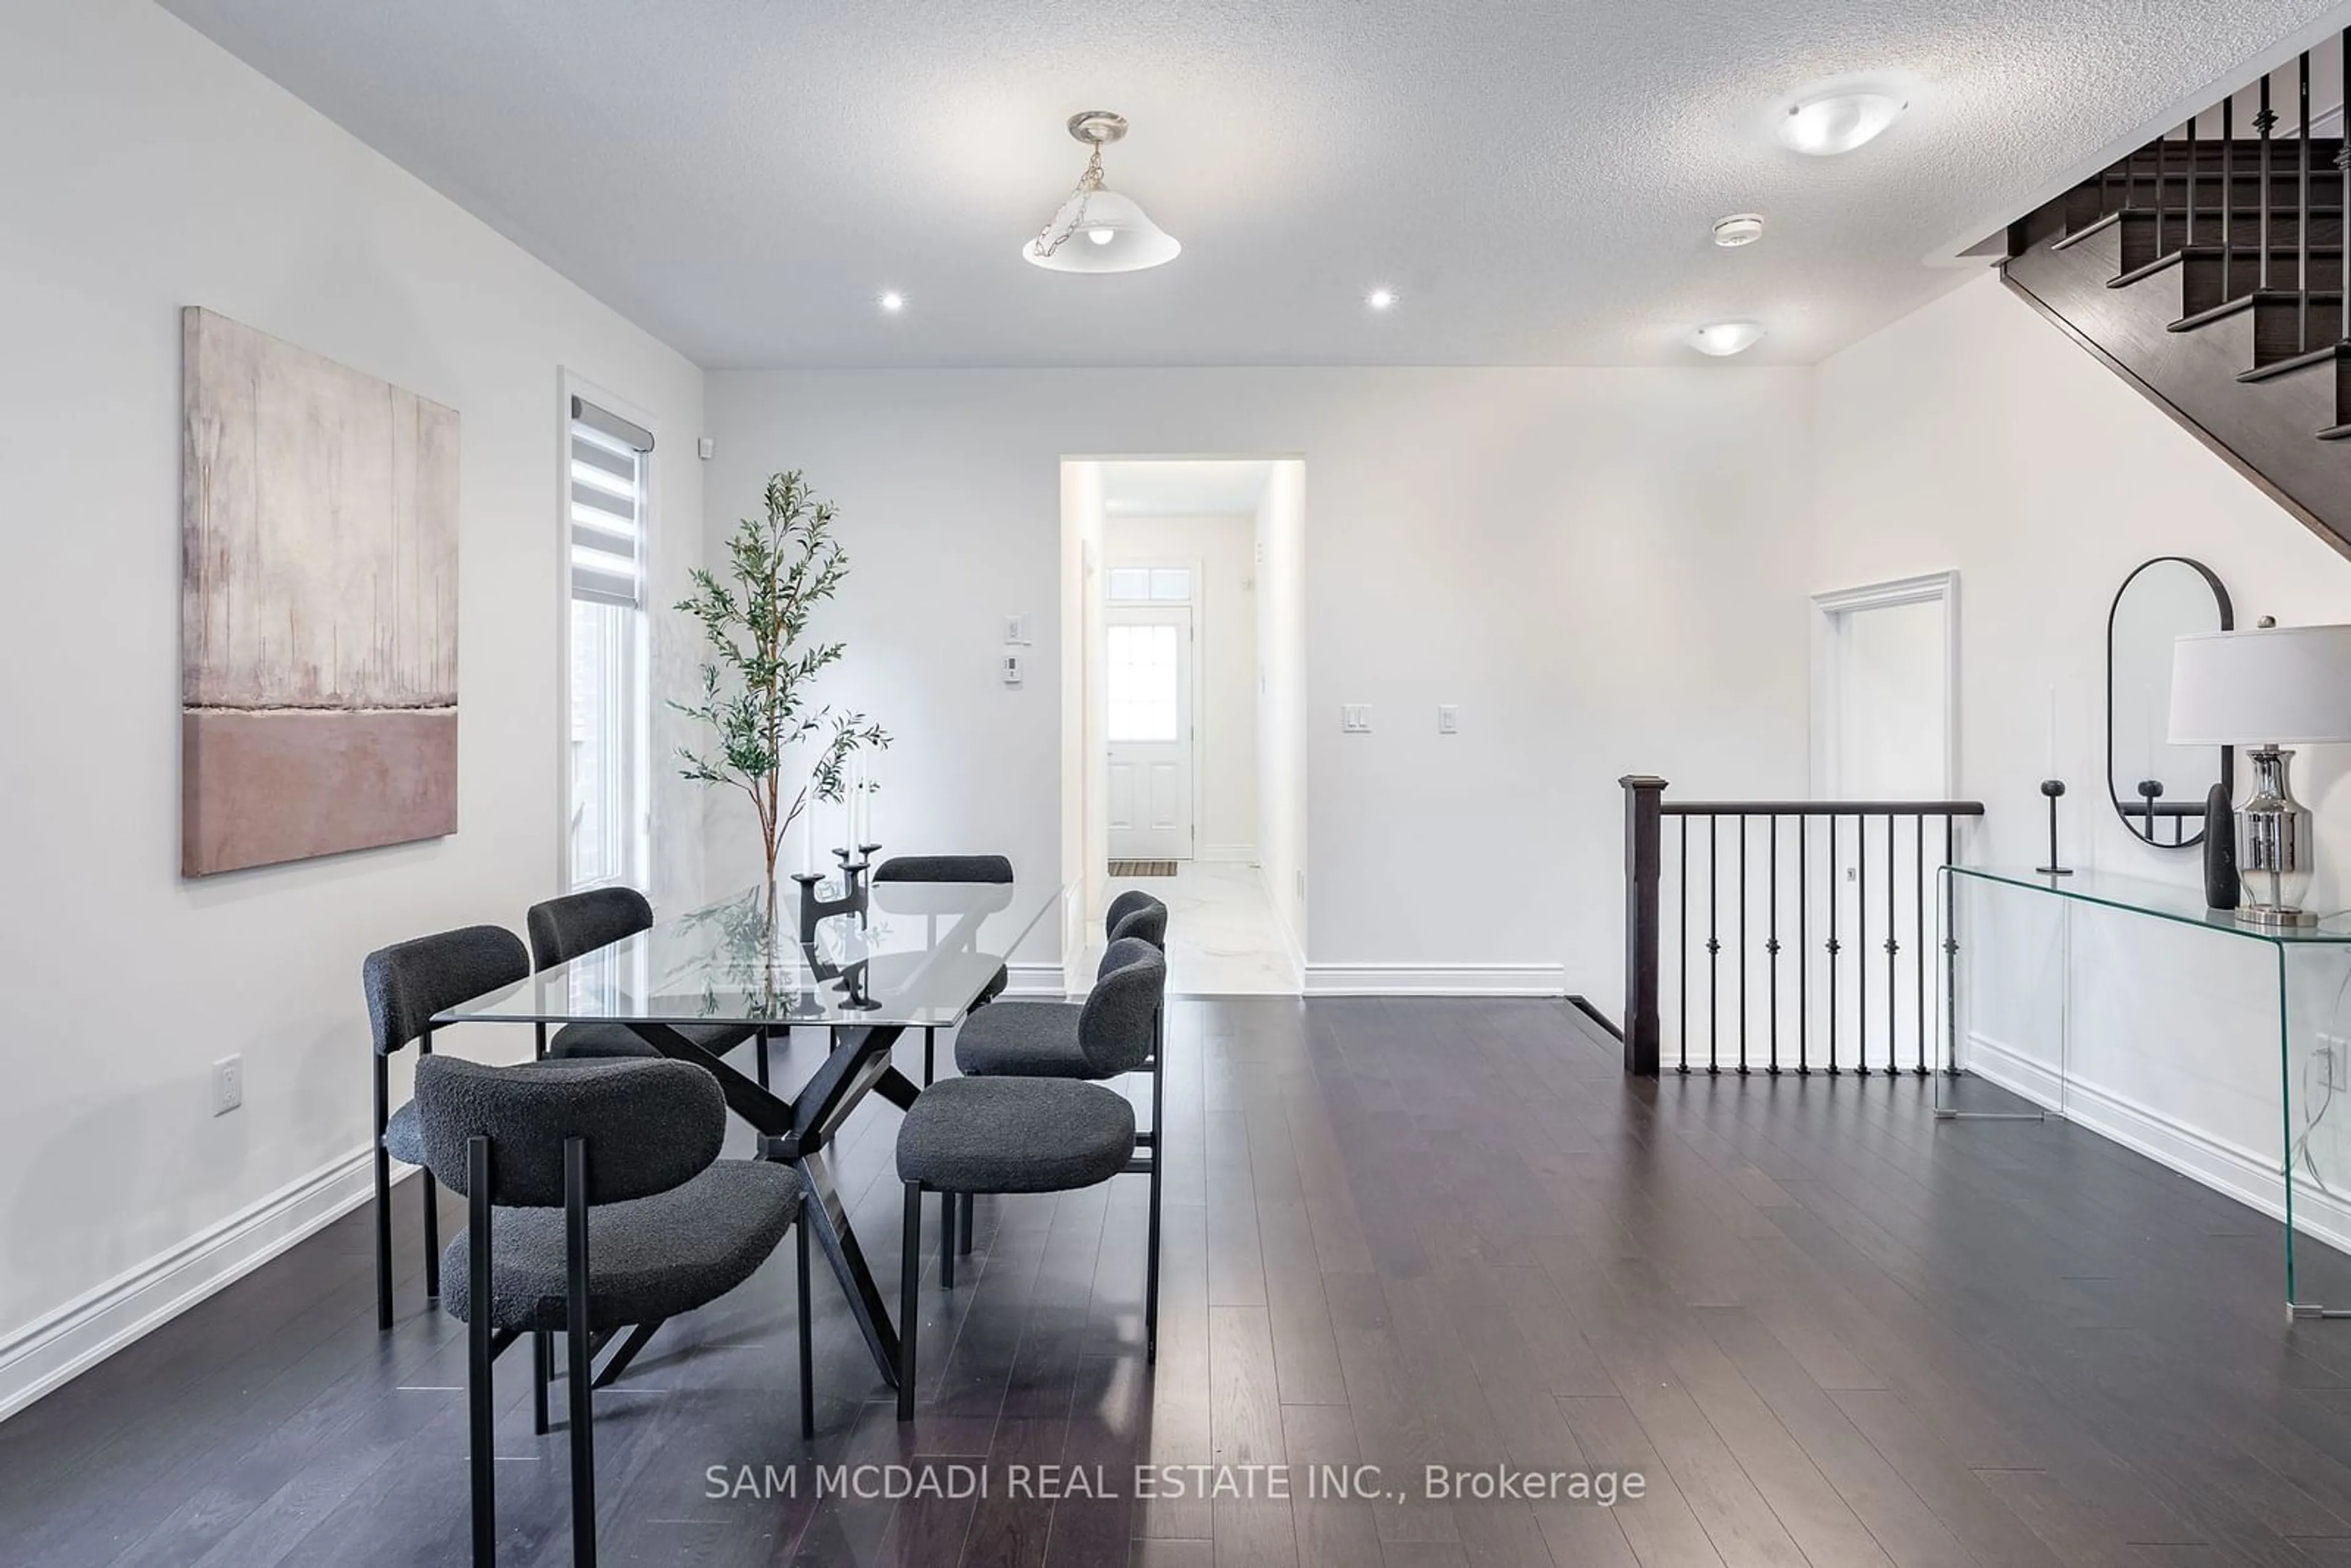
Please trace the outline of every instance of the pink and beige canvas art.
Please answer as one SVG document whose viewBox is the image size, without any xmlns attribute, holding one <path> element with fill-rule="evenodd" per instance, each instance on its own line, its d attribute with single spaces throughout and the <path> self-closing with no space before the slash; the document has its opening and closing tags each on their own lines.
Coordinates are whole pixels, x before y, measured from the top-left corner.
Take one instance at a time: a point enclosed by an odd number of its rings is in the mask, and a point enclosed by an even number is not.
<svg viewBox="0 0 2351 1568">
<path fill-rule="evenodd" d="M 183 874 L 195 876 L 445 835 L 456 831 L 458 416 L 455 411 L 197 307 L 183 310 Z"/>
</svg>

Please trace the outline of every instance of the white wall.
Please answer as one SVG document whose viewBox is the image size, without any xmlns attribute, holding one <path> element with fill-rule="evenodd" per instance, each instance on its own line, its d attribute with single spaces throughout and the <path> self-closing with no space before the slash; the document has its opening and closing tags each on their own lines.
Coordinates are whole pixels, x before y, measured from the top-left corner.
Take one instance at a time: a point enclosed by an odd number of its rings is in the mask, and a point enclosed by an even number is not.
<svg viewBox="0 0 2351 1568">
<path fill-rule="evenodd" d="M 1818 536 L 1812 586 L 1823 591 L 1951 568 L 1961 575 L 1959 794 L 1988 805 L 1973 857 L 1983 863 L 2032 866 L 2046 850 L 2041 779 L 2064 778 L 2063 855 L 2070 864 L 2192 886 L 2200 879 L 2194 853 L 2150 849 L 2126 830 L 2105 800 L 2104 643 L 2111 598 L 2131 569 L 2154 555 L 2180 554 L 2207 562 L 2230 589 L 2241 627 L 2267 613 L 2288 624 L 2351 620 L 2351 566 L 2115 376 L 1987 276 L 1831 359 L 1817 369 Z M 2273 1207 L 2281 1148 L 2273 964 L 2268 948 L 2124 916 L 2079 912 L 2074 918 L 2070 1104 L 2075 1115 L 2205 1178 Z M 2002 895 L 1977 901 L 1978 1064 L 2046 1094 L 2059 1014 L 2053 918 Z M 2318 815 L 2322 875 L 2310 906 L 2331 911 L 2351 904 L 2351 748 L 2315 748 L 2296 760 L 2297 791 Z M 2302 999 L 2295 1028 L 2306 1032 L 2332 1000 L 2340 961 L 2319 1000 Z M 2351 1214 L 2337 1211 L 2331 1224 L 2351 1235 Z"/>
<path fill-rule="evenodd" d="M 1286 460 L 1272 465 L 1256 517 L 1258 646 L 1259 667 L 1258 725 L 1259 865 L 1270 907 L 1287 945 L 1291 962 L 1302 975 L 1305 959 L 1308 808 L 1305 624 L 1306 486 L 1303 462 Z"/>
<path fill-rule="evenodd" d="M 1259 672 L 1254 557 L 1256 521 L 1249 517 L 1151 517 L 1121 516 L 1110 518 L 1107 533 L 1108 563 L 1180 563 L 1197 570 L 1194 607 L 1196 661 L 1195 694 L 1197 774 L 1195 783 L 1196 859 L 1244 863 L 1257 860 L 1258 826 L 1257 690 Z"/>
<path fill-rule="evenodd" d="M 0 172 L 0 428 L 13 597 L 0 625 L 0 814 L 14 829 L 0 945 L 10 1061 L 0 1132 L 0 1414 L 82 1357 L 364 1193 L 370 1075 L 360 960 L 377 945 L 464 922 L 520 923 L 527 904 L 558 890 L 559 374 L 566 367 L 650 413 L 657 440 L 657 591 L 674 599 L 702 538 L 699 371 L 145 0 L 11 0 L 0 62 L 0 142 L 16 151 Z M 462 417 L 460 832 L 448 840 L 184 883 L 179 876 L 180 307 L 199 303 L 458 409 Z M 698 877 L 699 836 L 664 820 L 662 898 L 689 896 Z M 209 1115 L 209 1063 L 234 1051 L 245 1056 L 244 1108 Z M 692 800 L 672 789 L 658 801 L 666 817 Z"/>
<path fill-rule="evenodd" d="M 1313 480 L 1304 557 L 1311 988 L 1575 989 L 1613 1009 L 1621 977 L 1621 773 L 1657 770 L 1690 790 L 1766 792 L 1801 789 L 1805 774 L 1804 529 L 1811 476 L 1805 371 L 1711 368 L 1684 371 L 1353 370 L 713 372 L 707 395 L 719 455 L 708 477 L 715 538 L 773 468 L 799 465 L 838 504 L 855 569 L 827 630 L 851 643 L 837 692 L 879 715 L 902 738 L 884 761 L 881 836 L 909 847 L 997 849 L 1030 866 L 1057 859 L 1061 700 L 1046 686 L 1008 692 L 994 680 L 1003 615 L 1040 616 L 1039 668 L 1062 660 L 1058 581 L 1062 456 L 1297 454 Z M 1341 702 L 1373 703 L 1374 732 L 1342 737 Z M 712 880 L 746 851 L 723 823 L 712 839 Z M 1462 733 L 1437 734 L 1436 706 L 1460 705 Z"/>
</svg>

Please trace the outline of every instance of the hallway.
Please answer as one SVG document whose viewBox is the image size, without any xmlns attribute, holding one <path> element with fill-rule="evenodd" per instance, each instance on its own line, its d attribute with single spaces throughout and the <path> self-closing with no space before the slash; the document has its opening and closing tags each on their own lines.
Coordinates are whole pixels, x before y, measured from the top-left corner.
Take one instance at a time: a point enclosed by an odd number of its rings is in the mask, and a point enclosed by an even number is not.
<svg viewBox="0 0 2351 1568">
<path fill-rule="evenodd" d="M 1178 861 L 1176 877 L 1111 878 L 1104 904 L 1132 887 L 1161 898 L 1169 907 L 1169 981 L 1171 993 L 1196 996 L 1298 995 L 1301 988 L 1297 969 L 1269 903 L 1259 869 L 1252 864 Z M 1095 927 L 1092 953 L 1098 960 L 1103 935 Z"/>
</svg>

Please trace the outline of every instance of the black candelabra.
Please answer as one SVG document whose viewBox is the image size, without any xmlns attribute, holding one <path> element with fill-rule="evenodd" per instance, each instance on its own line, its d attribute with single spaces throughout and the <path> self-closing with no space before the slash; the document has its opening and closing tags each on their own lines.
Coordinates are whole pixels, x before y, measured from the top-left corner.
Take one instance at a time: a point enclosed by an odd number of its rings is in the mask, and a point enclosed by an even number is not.
<svg viewBox="0 0 2351 1568">
<path fill-rule="evenodd" d="M 817 927 L 825 919 L 852 915 L 861 928 L 866 925 L 870 905 L 870 873 L 873 852 L 882 846 L 874 842 L 832 852 L 841 862 L 839 896 L 828 899 L 820 892 L 826 879 L 813 873 L 793 873 L 799 889 L 798 936 L 810 972 L 820 980 L 840 980 L 844 993 L 841 1006 L 863 1011 L 880 1006 L 865 994 L 866 960 L 862 958 L 840 967 L 826 960 L 817 938 Z"/>
<path fill-rule="evenodd" d="M 2048 803 L 2048 863 L 2035 868 L 2037 874 L 2058 876 L 2073 874 L 2072 869 L 2058 864 L 2058 801 L 2066 793 L 2066 785 L 2061 780 L 2053 779 L 2043 781 L 2040 788 Z"/>
</svg>

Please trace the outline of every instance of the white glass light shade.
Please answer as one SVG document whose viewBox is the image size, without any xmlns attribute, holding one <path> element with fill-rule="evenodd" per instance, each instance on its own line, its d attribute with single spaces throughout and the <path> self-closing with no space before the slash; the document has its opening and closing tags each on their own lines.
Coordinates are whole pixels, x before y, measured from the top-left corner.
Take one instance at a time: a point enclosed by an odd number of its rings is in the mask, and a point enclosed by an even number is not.
<svg viewBox="0 0 2351 1568">
<path fill-rule="evenodd" d="M 2351 625 L 2325 625 L 2189 634 L 2176 639 L 2168 740 L 2174 745 L 2287 745 L 2351 743 Z"/>
<path fill-rule="evenodd" d="M 1710 324 L 1698 328 L 1690 335 L 1691 344 L 1702 352 L 1717 357 L 1735 355 L 1752 346 L 1765 336 L 1765 328 L 1752 321 L 1729 321 Z"/>
<path fill-rule="evenodd" d="M 1884 132 L 1907 106 L 1900 100 L 1884 93 L 1859 91 L 1825 96 L 1797 105 L 1781 122 L 1778 132 L 1785 144 L 1797 152 L 1816 156 L 1835 155 L 1855 150 Z"/>
<path fill-rule="evenodd" d="M 1182 245 L 1156 225 L 1132 199 L 1107 189 L 1074 192 L 1055 214 L 1044 235 L 1030 240 L 1021 247 L 1024 259 L 1047 269 L 1085 273 L 1117 273 L 1154 267 L 1176 258 Z M 1061 242 L 1047 254 L 1047 246 L 1055 236 Z"/>
</svg>

